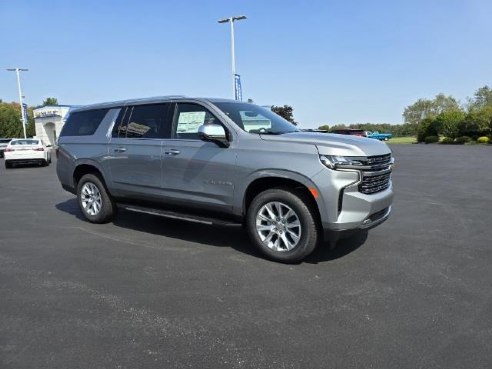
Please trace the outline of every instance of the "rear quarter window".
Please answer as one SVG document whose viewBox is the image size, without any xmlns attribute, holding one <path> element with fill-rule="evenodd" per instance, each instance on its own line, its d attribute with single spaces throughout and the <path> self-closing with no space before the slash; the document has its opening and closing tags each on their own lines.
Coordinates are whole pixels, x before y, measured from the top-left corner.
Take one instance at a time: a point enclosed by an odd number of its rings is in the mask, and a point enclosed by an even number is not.
<svg viewBox="0 0 492 369">
<path fill-rule="evenodd" d="M 60 137 L 65 136 L 83 136 L 90 135 L 94 134 L 97 129 L 107 113 L 109 109 L 101 109 L 97 110 L 89 110 L 77 112 L 70 113 L 68 118 L 60 134 Z"/>
</svg>

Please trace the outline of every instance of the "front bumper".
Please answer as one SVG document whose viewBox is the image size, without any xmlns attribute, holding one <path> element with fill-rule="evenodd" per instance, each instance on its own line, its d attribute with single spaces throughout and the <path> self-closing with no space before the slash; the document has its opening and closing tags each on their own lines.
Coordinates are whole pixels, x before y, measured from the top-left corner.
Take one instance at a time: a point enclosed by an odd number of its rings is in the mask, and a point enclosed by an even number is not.
<svg viewBox="0 0 492 369">
<path fill-rule="evenodd" d="M 359 173 L 353 172 L 332 170 L 326 169 L 317 174 L 313 180 L 318 186 L 320 197 L 318 200 L 318 207 L 320 211 L 322 226 L 326 233 L 335 232 L 337 233 L 341 232 L 358 231 L 373 228 L 387 220 L 390 215 L 394 195 L 391 180 L 390 180 L 388 188 L 376 193 L 366 194 L 359 191 L 360 178 Z"/>
<path fill-rule="evenodd" d="M 357 234 L 362 234 L 370 229 L 375 227 L 379 225 L 388 219 L 391 212 L 391 207 L 381 210 L 382 215 L 376 214 L 373 216 L 378 218 L 372 219 L 359 227 L 360 228 L 342 229 L 335 229 L 337 230 L 326 228 L 323 231 L 324 241 L 330 243 L 331 247 L 335 247 L 336 243 L 340 240 L 346 238 L 354 236 Z"/>
<path fill-rule="evenodd" d="M 322 223 L 324 227 L 335 231 L 350 229 L 367 229 L 372 228 L 382 223 L 389 217 L 394 196 L 391 182 L 390 185 L 386 190 L 372 194 L 364 194 L 358 191 L 357 186 L 352 186 L 344 189 L 343 194 L 340 200 L 336 220 Z"/>
</svg>

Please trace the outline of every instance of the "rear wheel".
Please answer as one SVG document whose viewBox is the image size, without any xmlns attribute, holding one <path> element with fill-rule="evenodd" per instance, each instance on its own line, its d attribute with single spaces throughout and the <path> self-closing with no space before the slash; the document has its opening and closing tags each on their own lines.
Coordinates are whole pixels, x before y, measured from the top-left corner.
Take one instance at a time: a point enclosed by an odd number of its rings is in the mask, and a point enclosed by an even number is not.
<svg viewBox="0 0 492 369">
<path fill-rule="evenodd" d="M 80 209 L 86 218 L 93 223 L 105 223 L 111 221 L 115 212 L 115 206 L 102 180 L 96 174 L 85 174 L 80 180 L 77 187 L 77 196 Z"/>
<path fill-rule="evenodd" d="M 9 162 L 5 160 L 5 168 L 8 169 L 12 168 L 12 164 Z"/>
<path fill-rule="evenodd" d="M 309 202 L 303 195 L 287 189 L 271 189 L 258 194 L 252 202 L 248 210 L 247 219 L 247 227 L 250 237 L 261 252 L 271 259 L 282 262 L 291 263 L 300 261 L 306 257 L 315 249 L 320 235 L 315 216 Z"/>
</svg>

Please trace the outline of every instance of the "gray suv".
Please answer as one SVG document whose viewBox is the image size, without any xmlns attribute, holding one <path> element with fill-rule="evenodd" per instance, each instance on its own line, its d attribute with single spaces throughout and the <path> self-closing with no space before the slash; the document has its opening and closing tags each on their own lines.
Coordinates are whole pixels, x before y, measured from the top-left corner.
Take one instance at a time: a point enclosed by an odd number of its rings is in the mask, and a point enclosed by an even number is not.
<svg viewBox="0 0 492 369">
<path fill-rule="evenodd" d="M 341 234 L 374 227 L 389 218 L 393 196 L 391 177 L 393 158 L 387 145 L 376 140 L 332 134 L 302 132 L 295 126 L 267 109 L 252 104 L 223 99 L 193 98 L 171 96 L 106 103 L 83 107 L 71 111 L 59 138 L 57 153 L 57 174 L 63 188 L 76 195 L 81 211 L 90 222 L 101 223 L 111 221 L 118 208 L 144 213 L 208 224 L 244 224 L 252 241 L 268 258 L 283 262 L 298 262 L 311 253 L 323 240 L 332 244 Z"/>
</svg>

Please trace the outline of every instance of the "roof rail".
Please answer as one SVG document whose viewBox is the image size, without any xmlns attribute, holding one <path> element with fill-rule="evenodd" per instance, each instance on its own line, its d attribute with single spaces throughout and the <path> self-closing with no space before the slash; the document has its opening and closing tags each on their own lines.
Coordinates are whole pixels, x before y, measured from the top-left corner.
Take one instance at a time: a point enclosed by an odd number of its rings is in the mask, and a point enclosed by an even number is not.
<svg viewBox="0 0 492 369">
<path fill-rule="evenodd" d="M 166 98 L 164 99 L 177 98 L 184 98 L 188 96 L 182 95 L 165 95 L 163 96 L 154 96 L 141 98 L 133 99 L 128 99 L 131 100 L 135 101 L 142 100 L 159 99 Z"/>
</svg>

